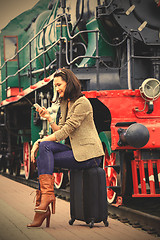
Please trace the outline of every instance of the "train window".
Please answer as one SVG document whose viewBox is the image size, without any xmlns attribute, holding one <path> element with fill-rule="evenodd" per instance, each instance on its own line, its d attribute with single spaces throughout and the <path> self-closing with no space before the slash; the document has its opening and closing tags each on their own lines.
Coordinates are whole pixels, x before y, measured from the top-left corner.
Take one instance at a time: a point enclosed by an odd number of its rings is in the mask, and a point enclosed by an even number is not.
<svg viewBox="0 0 160 240">
<path fill-rule="evenodd" d="M 14 55 L 17 53 L 18 49 L 18 37 L 16 36 L 4 36 L 4 59 L 5 61 L 9 59 L 12 59 L 9 61 L 17 61 L 17 56 Z"/>
</svg>

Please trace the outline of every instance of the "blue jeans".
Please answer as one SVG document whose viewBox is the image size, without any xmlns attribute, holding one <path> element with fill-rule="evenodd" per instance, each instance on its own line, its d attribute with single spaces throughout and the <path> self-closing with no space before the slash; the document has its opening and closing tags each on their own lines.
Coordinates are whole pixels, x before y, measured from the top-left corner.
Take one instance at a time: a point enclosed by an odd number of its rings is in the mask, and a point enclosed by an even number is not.
<svg viewBox="0 0 160 240">
<path fill-rule="evenodd" d="M 55 142 L 49 141 L 45 141 L 40 143 L 39 148 L 39 156 L 37 159 L 38 175 L 45 174 L 53 174 L 55 168 L 77 169 L 96 167 L 100 165 L 102 158 L 103 157 L 94 158 L 81 162 L 76 161 L 73 155 L 72 149 L 69 147 L 63 144 Z"/>
</svg>

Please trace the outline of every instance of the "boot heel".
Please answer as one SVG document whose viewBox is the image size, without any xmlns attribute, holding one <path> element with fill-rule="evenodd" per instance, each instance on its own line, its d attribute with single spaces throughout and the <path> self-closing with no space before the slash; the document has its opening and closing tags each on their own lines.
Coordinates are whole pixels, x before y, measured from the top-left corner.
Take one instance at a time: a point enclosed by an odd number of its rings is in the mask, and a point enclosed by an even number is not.
<svg viewBox="0 0 160 240">
<path fill-rule="evenodd" d="M 49 228 L 50 224 L 50 215 L 46 217 L 46 227 Z"/>
<path fill-rule="evenodd" d="M 55 214 L 55 204 L 56 200 L 53 200 L 51 203 L 52 214 Z"/>
</svg>

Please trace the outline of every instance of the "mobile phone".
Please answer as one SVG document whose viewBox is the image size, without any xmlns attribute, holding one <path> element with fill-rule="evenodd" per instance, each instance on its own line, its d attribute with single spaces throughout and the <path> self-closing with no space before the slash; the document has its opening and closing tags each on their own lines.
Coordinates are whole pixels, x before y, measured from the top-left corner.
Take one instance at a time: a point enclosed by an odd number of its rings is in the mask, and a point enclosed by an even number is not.
<svg viewBox="0 0 160 240">
<path fill-rule="evenodd" d="M 32 105 L 38 110 L 39 111 L 40 111 L 42 107 L 38 104 L 36 103 Z"/>
</svg>

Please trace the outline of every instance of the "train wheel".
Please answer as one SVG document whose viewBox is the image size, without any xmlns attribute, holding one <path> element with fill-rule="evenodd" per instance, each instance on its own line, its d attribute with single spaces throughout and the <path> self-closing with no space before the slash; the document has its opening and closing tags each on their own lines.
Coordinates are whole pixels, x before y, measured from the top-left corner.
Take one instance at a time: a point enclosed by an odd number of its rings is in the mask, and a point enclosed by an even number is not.
<svg viewBox="0 0 160 240">
<path fill-rule="evenodd" d="M 62 172 L 60 173 L 53 173 L 54 179 L 54 183 L 56 188 L 59 189 L 60 189 L 63 181 L 63 173 Z"/>
<path fill-rule="evenodd" d="M 113 166 L 115 165 L 116 155 L 115 153 L 111 153 L 109 157 L 109 155 L 106 147 L 105 154 L 105 155 L 103 163 L 103 169 L 105 170 L 106 174 L 106 184 L 108 187 L 111 186 L 111 187 L 113 186 L 117 186 L 117 174 L 113 167 L 107 167 L 109 166 Z M 110 188 L 107 188 L 107 199 L 110 204 L 115 202 L 117 197 L 115 192 Z"/>
<path fill-rule="evenodd" d="M 68 171 L 64 172 L 56 173 L 53 173 L 53 175 L 55 179 L 54 180 L 54 184 L 57 189 L 65 188 L 68 181 Z"/>
<path fill-rule="evenodd" d="M 31 163 L 30 158 L 30 154 L 31 150 L 29 142 L 24 142 L 23 147 L 23 158 L 24 168 L 25 178 L 28 179 L 32 177 L 34 171 L 33 166 Z"/>
</svg>

